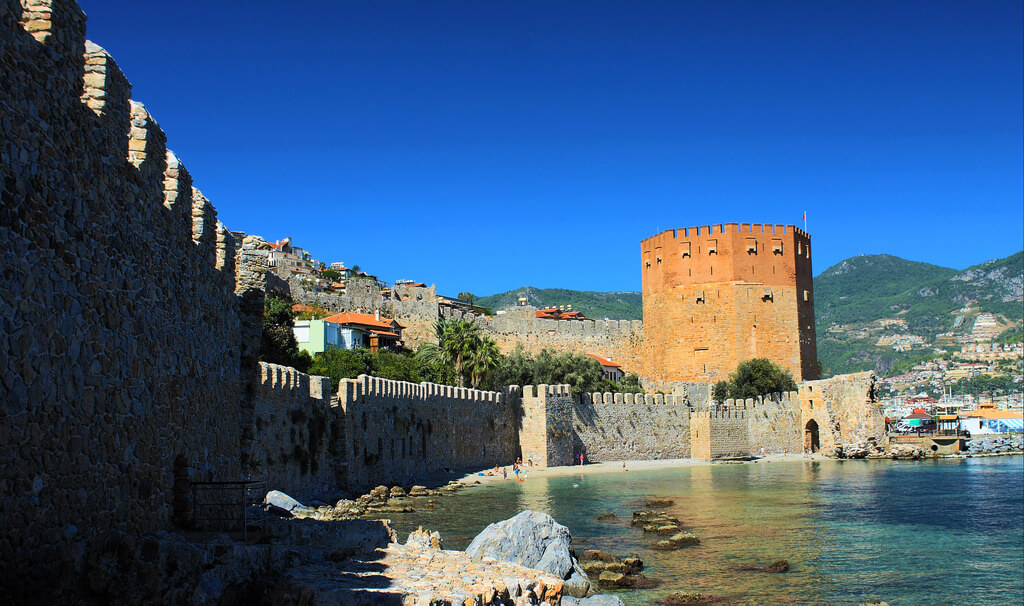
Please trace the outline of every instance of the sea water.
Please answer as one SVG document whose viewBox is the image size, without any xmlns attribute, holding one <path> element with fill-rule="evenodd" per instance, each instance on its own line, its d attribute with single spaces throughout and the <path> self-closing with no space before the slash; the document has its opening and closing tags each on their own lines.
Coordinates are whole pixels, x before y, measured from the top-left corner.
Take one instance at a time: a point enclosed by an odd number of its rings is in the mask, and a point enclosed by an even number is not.
<svg viewBox="0 0 1024 606">
<path fill-rule="evenodd" d="M 571 530 L 575 549 L 602 549 L 623 557 L 638 554 L 646 564 L 643 573 L 658 584 L 652 589 L 615 591 L 626 604 L 653 604 L 676 590 L 719 596 L 721 604 L 859 604 L 877 598 L 892 604 L 1024 604 L 1024 457 L 1006 457 L 914 462 L 884 461 L 808 461 L 708 465 L 670 469 L 600 473 L 488 483 L 440 500 L 438 509 L 393 515 L 392 522 L 402 537 L 418 525 L 441 532 L 447 549 L 462 549 L 489 523 L 506 519 L 525 509 L 546 512 Z M 642 508 L 645 497 L 670 497 L 676 503 L 664 511 L 679 518 L 682 528 L 699 536 L 701 545 L 673 551 L 656 551 L 648 548 L 659 539 L 629 525 L 632 511 Z M 746 565 L 766 565 L 780 559 L 789 560 L 790 571 L 777 574 L 736 570 Z M 598 522 L 597 516 L 614 512 L 616 520 Z"/>
</svg>

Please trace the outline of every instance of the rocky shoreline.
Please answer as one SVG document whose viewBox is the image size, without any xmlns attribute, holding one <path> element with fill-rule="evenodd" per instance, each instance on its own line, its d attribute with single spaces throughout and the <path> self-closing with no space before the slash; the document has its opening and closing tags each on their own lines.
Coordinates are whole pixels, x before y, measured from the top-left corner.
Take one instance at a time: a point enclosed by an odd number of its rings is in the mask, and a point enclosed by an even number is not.
<svg viewBox="0 0 1024 606">
<path fill-rule="evenodd" d="M 967 448 L 965 452 L 949 454 L 939 454 L 911 444 L 891 444 L 888 449 L 873 441 L 857 442 L 837 447 L 831 458 L 838 459 L 901 459 L 917 460 L 927 458 L 966 458 L 988 456 L 1019 455 L 1024 453 L 1024 436 L 1000 436 L 972 438 L 967 441 Z"/>
</svg>

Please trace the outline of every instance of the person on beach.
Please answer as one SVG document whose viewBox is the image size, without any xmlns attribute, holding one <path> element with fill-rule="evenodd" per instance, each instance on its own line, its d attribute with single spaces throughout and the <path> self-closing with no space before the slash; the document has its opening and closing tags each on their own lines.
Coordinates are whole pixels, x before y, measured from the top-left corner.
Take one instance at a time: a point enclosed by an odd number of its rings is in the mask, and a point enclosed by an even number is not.
<svg viewBox="0 0 1024 606">
<path fill-rule="evenodd" d="M 623 460 L 622 465 L 622 471 L 627 471 L 626 462 L 627 461 Z"/>
<path fill-rule="evenodd" d="M 503 479 L 507 480 L 507 468 L 503 467 L 502 470 Z"/>
<path fill-rule="evenodd" d="M 581 467 L 584 463 L 584 455 L 582 452 L 579 457 Z"/>
</svg>

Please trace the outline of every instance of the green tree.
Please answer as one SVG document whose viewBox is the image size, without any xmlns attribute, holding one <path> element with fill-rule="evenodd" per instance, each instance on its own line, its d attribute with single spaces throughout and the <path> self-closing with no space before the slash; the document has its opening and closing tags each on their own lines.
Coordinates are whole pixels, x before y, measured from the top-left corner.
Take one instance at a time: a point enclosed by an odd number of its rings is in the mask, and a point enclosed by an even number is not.
<svg viewBox="0 0 1024 606">
<path fill-rule="evenodd" d="M 736 399 L 754 398 L 768 394 L 794 391 L 798 388 L 790 373 L 766 358 L 756 358 L 740 363 L 736 370 L 729 376 L 729 397 Z"/>
<path fill-rule="evenodd" d="M 634 373 L 629 373 L 615 385 L 618 391 L 624 393 L 644 393 L 644 390 L 640 382 L 638 375 Z"/>
<path fill-rule="evenodd" d="M 423 380 L 418 363 L 414 356 L 408 352 L 395 352 L 384 350 L 370 356 L 370 370 L 368 374 L 387 379 L 417 383 Z"/>
<path fill-rule="evenodd" d="M 292 303 L 290 299 L 270 296 L 265 298 L 265 304 L 259 360 L 292 367 L 302 372 L 307 372 L 312 364 L 312 360 L 308 353 L 299 350 L 297 341 L 294 336 L 293 328 L 295 314 L 291 311 Z"/>
<path fill-rule="evenodd" d="M 610 381 L 605 382 L 601 365 L 594 359 L 584 355 L 560 352 L 544 349 L 534 357 L 527 356 L 520 347 L 502 360 L 494 374 L 493 385 L 508 385 L 569 384 L 574 394 L 599 391 L 619 391 L 619 384 Z"/>
<path fill-rule="evenodd" d="M 499 349 L 494 341 L 485 337 L 481 337 L 475 345 L 469 356 L 468 365 L 471 381 L 471 386 L 475 389 L 480 388 L 486 378 L 498 365 L 502 357 Z"/>
<path fill-rule="evenodd" d="M 480 342 L 479 328 L 467 321 L 458 319 L 441 318 L 435 322 L 435 334 L 438 344 L 424 344 L 416 353 L 422 364 L 433 368 L 439 376 L 453 382 L 443 381 L 448 384 L 456 384 L 461 387 L 465 385 L 467 360 Z M 447 373 L 442 370 L 449 367 L 451 372 Z"/>
<path fill-rule="evenodd" d="M 476 295 L 469 292 L 461 292 L 457 295 L 459 299 L 467 302 L 473 305 L 477 299 Z"/>
<path fill-rule="evenodd" d="M 727 399 L 728 399 L 732 386 L 727 380 L 720 380 L 714 385 L 713 396 L 714 401 L 718 402 L 722 402 Z"/>
<path fill-rule="evenodd" d="M 349 350 L 337 348 L 332 348 L 322 352 L 318 353 L 313 360 L 310 370 L 310 374 L 328 377 L 333 385 L 332 389 L 337 390 L 340 380 L 347 378 L 355 378 L 362 374 L 371 374 L 371 363 L 370 359 L 372 355 L 369 350 L 364 348 Z"/>
</svg>

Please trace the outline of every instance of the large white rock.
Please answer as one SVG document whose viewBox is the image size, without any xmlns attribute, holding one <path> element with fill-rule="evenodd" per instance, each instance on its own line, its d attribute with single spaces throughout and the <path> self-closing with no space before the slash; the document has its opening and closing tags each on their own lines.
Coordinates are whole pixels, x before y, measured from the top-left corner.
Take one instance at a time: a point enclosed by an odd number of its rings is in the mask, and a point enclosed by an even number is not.
<svg viewBox="0 0 1024 606">
<path fill-rule="evenodd" d="M 295 499 L 280 491 L 272 490 L 267 493 L 264 502 L 269 508 L 278 510 L 296 515 L 303 513 L 310 513 L 312 509 L 304 505 Z"/>
<path fill-rule="evenodd" d="M 590 585 L 585 573 L 575 561 L 570 550 L 571 535 L 566 527 L 558 523 L 550 515 L 530 510 L 524 510 L 512 518 L 489 525 L 472 542 L 465 551 L 476 562 L 485 557 L 503 560 L 552 574 L 562 579 L 572 579 L 572 592 L 566 587 L 566 593 L 586 595 Z"/>
</svg>

